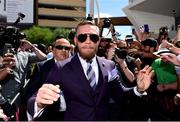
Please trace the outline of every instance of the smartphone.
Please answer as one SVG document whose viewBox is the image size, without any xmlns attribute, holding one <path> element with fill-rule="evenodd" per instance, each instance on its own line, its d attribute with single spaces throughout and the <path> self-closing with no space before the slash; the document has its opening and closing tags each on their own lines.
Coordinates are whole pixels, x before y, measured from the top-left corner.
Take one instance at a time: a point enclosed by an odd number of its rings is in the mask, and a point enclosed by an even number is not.
<svg viewBox="0 0 180 122">
<path fill-rule="evenodd" d="M 135 29 L 133 27 L 132 32 L 132 34 L 135 34 Z"/>
<path fill-rule="evenodd" d="M 12 45 L 8 43 L 5 43 L 3 52 L 3 56 L 7 53 L 11 53 L 12 51 Z"/>
<path fill-rule="evenodd" d="M 149 33 L 149 26 L 150 25 L 146 24 L 144 26 L 144 32 Z"/>
</svg>

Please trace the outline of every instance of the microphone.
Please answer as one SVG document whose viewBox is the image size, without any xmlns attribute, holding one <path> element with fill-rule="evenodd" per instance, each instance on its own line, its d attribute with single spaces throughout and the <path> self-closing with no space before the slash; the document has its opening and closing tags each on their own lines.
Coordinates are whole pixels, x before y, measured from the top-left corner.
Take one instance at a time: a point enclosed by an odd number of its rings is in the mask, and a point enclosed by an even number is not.
<svg viewBox="0 0 180 122">
<path fill-rule="evenodd" d="M 22 21 L 25 16 L 24 14 L 20 12 L 19 14 L 18 12 L 18 16 L 19 16 Z"/>
<path fill-rule="evenodd" d="M 18 18 L 16 20 L 13 24 L 13 26 L 16 26 L 20 21 L 21 19 L 22 21 L 25 16 L 24 14 L 20 12 L 19 14 L 18 12 Z"/>
</svg>

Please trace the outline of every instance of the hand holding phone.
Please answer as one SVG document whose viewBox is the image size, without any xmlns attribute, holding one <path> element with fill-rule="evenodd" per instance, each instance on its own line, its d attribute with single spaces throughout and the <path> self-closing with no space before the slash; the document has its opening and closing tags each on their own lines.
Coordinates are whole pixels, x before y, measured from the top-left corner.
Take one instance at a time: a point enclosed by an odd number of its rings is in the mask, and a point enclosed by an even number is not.
<svg viewBox="0 0 180 122">
<path fill-rule="evenodd" d="M 3 56 L 5 56 L 5 54 L 10 53 L 12 53 L 12 45 L 8 43 L 7 43 L 4 45 Z"/>
<path fill-rule="evenodd" d="M 16 65 L 16 61 L 14 55 L 11 53 L 6 53 L 3 58 L 2 63 L 5 67 L 9 67 L 10 69 L 14 69 Z"/>
</svg>

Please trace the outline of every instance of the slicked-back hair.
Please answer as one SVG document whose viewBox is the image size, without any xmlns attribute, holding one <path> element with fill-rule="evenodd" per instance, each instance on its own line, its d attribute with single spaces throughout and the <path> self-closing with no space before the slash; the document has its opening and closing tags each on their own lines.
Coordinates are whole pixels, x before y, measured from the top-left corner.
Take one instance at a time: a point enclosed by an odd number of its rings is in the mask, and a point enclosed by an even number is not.
<svg viewBox="0 0 180 122">
<path fill-rule="evenodd" d="M 88 25 L 97 26 L 98 29 L 98 27 L 94 22 L 87 20 L 85 20 L 81 22 L 77 25 L 76 29 L 76 33 L 78 29 L 80 26 Z"/>
</svg>

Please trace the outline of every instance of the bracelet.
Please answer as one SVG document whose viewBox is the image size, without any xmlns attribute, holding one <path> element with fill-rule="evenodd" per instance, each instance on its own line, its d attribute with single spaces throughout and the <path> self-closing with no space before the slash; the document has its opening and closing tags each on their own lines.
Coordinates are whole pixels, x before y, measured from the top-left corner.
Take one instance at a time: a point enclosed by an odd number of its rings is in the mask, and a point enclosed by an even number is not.
<svg viewBox="0 0 180 122">
<path fill-rule="evenodd" d="M 124 71 L 129 67 L 125 66 L 125 67 L 121 69 Z"/>
<path fill-rule="evenodd" d="M 177 75 L 180 75 L 180 66 L 176 66 L 175 64 L 175 70 Z"/>
</svg>

